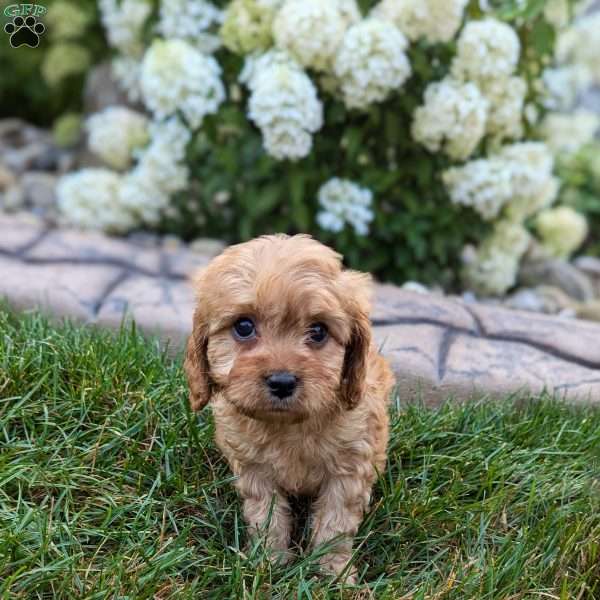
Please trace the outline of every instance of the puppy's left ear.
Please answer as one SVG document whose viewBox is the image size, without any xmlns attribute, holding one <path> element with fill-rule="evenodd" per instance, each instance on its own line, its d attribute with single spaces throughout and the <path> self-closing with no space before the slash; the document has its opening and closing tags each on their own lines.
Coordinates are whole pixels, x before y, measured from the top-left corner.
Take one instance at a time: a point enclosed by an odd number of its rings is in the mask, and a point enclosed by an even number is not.
<svg viewBox="0 0 600 600">
<path fill-rule="evenodd" d="M 193 330 L 188 339 L 184 363 L 184 367 L 187 377 L 189 389 L 189 401 L 191 409 L 195 411 L 201 410 L 208 402 L 212 393 L 207 354 L 208 337 L 206 333 L 206 327 L 196 309 L 193 321 Z"/>
<path fill-rule="evenodd" d="M 366 393 L 366 381 L 368 357 L 371 344 L 371 325 L 369 316 L 370 308 L 371 276 L 353 271 L 344 271 L 340 276 L 347 291 L 348 305 L 347 310 L 351 323 L 351 336 L 346 346 L 341 379 L 341 400 L 345 407 L 349 410 L 354 408 Z"/>
</svg>

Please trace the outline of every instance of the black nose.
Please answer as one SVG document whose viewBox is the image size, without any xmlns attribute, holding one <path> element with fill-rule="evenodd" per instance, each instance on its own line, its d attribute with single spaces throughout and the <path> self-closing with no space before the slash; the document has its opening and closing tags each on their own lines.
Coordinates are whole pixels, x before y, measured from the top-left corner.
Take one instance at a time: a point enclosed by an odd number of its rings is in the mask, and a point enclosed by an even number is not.
<svg viewBox="0 0 600 600">
<path fill-rule="evenodd" d="M 275 396 L 281 399 L 288 397 L 294 392 L 297 384 L 297 378 L 292 373 L 281 371 L 272 374 L 265 379 L 270 392 Z"/>
</svg>

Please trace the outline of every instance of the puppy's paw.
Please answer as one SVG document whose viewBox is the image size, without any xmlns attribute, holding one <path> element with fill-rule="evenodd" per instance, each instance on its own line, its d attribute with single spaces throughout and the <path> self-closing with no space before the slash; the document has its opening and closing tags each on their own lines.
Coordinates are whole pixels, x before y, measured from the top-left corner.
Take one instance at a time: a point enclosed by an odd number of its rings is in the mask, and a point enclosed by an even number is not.
<svg viewBox="0 0 600 600">
<path fill-rule="evenodd" d="M 329 575 L 333 575 L 343 583 L 350 585 L 356 584 L 357 578 L 357 569 L 353 566 L 347 566 L 352 555 L 340 554 L 331 554 L 323 556 L 320 560 L 321 569 Z"/>
</svg>

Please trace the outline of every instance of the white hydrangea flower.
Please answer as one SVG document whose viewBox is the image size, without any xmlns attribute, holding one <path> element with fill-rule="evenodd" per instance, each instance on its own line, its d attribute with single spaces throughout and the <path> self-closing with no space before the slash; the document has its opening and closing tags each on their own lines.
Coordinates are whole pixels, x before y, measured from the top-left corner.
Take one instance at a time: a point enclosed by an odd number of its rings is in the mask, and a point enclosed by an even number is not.
<svg viewBox="0 0 600 600">
<path fill-rule="evenodd" d="M 186 148 L 191 138 L 191 132 L 175 117 L 165 121 L 150 124 L 150 144 L 141 152 L 139 161 L 134 170 L 144 174 L 146 178 L 151 179 L 154 186 L 169 194 L 182 190 L 187 186 L 188 178 L 188 169 L 185 164 Z"/>
<path fill-rule="evenodd" d="M 460 167 L 450 168 L 441 175 L 453 203 L 473 207 L 485 220 L 494 220 L 504 208 L 509 217 L 518 222 L 534 214 L 552 203 L 556 197 L 558 186 L 557 179 L 552 176 L 553 160 L 550 151 L 543 143 L 529 142 L 514 144 L 502 147 L 499 152 L 486 159 L 472 161 Z"/>
<path fill-rule="evenodd" d="M 348 27 L 360 19 L 360 13 L 354 0 L 329 0 L 325 3 L 321 0 L 284 0 L 283 4 L 276 15 L 273 25 L 273 33 L 276 46 L 287 51 L 304 67 L 322 71 L 329 70 L 335 53 Z"/>
<path fill-rule="evenodd" d="M 249 60 L 240 77 L 240 81 L 247 84 L 251 92 L 248 110 L 248 116 L 262 132 L 265 150 L 277 159 L 298 159 L 308 155 L 312 146 L 312 134 L 323 125 L 323 109 L 315 87 L 311 80 L 296 62 L 284 53 L 276 51 L 272 51 L 258 58 L 254 57 Z"/>
<path fill-rule="evenodd" d="M 535 222 L 536 230 L 542 242 L 543 247 L 556 257 L 567 258 L 581 246 L 587 237 L 589 230 L 587 221 L 584 216 L 568 206 L 562 206 L 542 211 L 537 216 Z"/>
<path fill-rule="evenodd" d="M 520 139 L 523 135 L 523 124 L 522 120 L 525 99 L 527 92 L 527 85 L 524 78 L 513 76 L 487 80 L 481 84 L 481 91 L 489 103 L 489 108 L 486 126 L 486 133 L 490 134 L 497 142 L 506 139 Z"/>
<path fill-rule="evenodd" d="M 474 160 L 460 167 L 454 167 L 447 170 L 441 175 L 453 203 L 471 207 L 475 210 L 486 220 L 492 220 L 496 218 L 504 206 L 511 200 L 513 191 L 512 180 L 512 173 L 509 164 L 502 160 L 492 158 Z"/>
<path fill-rule="evenodd" d="M 87 169 L 62 177 L 57 189 L 60 209 L 68 221 L 81 227 L 121 233 L 144 224 L 157 225 L 169 205 L 170 195 L 187 188 L 189 172 L 185 162 L 186 147 L 191 138 L 191 132 L 175 117 L 166 121 L 151 123 L 148 129 L 151 141 L 147 147 L 137 152 L 139 161 L 132 171 L 123 175 L 104 169 Z"/>
<path fill-rule="evenodd" d="M 337 178 L 332 178 L 320 187 L 318 194 L 318 200 L 322 209 L 317 215 L 317 222 L 321 228 L 334 232 L 341 232 L 346 223 L 350 224 L 358 235 L 367 235 L 369 230 L 369 224 L 373 219 L 374 215 L 371 209 L 373 195 L 371 191 L 349 180 Z"/>
<path fill-rule="evenodd" d="M 225 91 L 220 76 L 220 67 L 213 57 L 205 55 L 183 40 L 174 39 L 172 40 L 155 40 L 144 56 L 141 75 L 141 87 L 144 100 L 149 109 L 159 118 L 167 117 L 180 110 L 193 128 L 199 127 L 207 114 L 216 113 L 225 96 Z"/>
<path fill-rule="evenodd" d="M 153 225 L 159 223 L 161 216 L 168 207 L 170 195 L 187 188 L 189 177 L 189 170 L 185 163 L 185 150 L 191 138 L 191 132 L 175 117 L 166 121 L 151 123 L 150 128 L 151 143 L 140 153 L 139 162 L 131 172 L 124 176 L 120 186 L 118 199 L 121 206 L 126 207 L 138 222 Z"/>
<path fill-rule="evenodd" d="M 229 50 L 243 55 L 258 51 L 266 51 L 272 44 L 272 26 L 277 11 L 283 0 L 234 0 L 228 4 L 224 16 L 224 20 L 220 33 L 223 43 Z"/>
<path fill-rule="evenodd" d="M 565 111 L 570 110 L 576 105 L 578 96 L 591 85 L 592 81 L 591 75 L 588 69 L 579 65 L 568 66 L 552 68 L 548 68 L 543 71 L 540 81 L 542 97 L 542 102 L 545 107 L 552 110 L 561 110 Z"/>
<path fill-rule="evenodd" d="M 429 43 L 449 42 L 454 38 L 462 22 L 464 10 L 469 0 L 381 0 L 374 8 L 371 14 L 375 17 L 390 21 L 404 33 L 410 40 L 415 41 L 422 38 Z"/>
<path fill-rule="evenodd" d="M 600 28 L 600 12 L 596 12 L 579 19 L 570 27 L 561 32 L 557 39 L 555 51 L 557 60 L 561 65 L 568 64 L 575 65 L 588 71 L 588 75 L 593 83 L 600 84 L 600 49 L 600 36 L 598 32 Z"/>
<path fill-rule="evenodd" d="M 208 0 L 162 0 L 160 7 L 160 19 L 158 25 L 158 30 L 162 36 L 168 39 L 183 39 L 205 53 L 211 53 L 218 49 L 220 45 L 219 37 L 207 31 L 223 22 L 223 12 Z"/>
<path fill-rule="evenodd" d="M 404 35 L 391 23 L 373 18 L 368 18 L 354 25 L 347 30 L 334 59 L 334 73 L 339 82 L 346 106 L 350 108 L 365 109 L 371 104 L 385 100 L 392 91 L 397 90 L 402 86 L 411 73 L 411 68 L 405 52 L 407 41 Z"/>
<path fill-rule="evenodd" d="M 118 201 L 118 194 L 122 179 L 120 175 L 107 169 L 96 169 L 88 168 L 63 176 L 59 181 L 57 187 L 58 206 L 64 218 L 68 223 L 82 228 L 100 230 L 117 233 L 124 232 L 132 228 L 137 224 L 129 210 Z"/>
<path fill-rule="evenodd" d="M 506 214 L 511 218 L 517 221 L 522 221 L 552 204 L 556 198 L 559 187 L 558 179 L 552 175 L 554 164 L 553 156 L 547 145 L 541 142 L 522 142 L 505 146 L 500 150 L 497 156 L 506 161 L 510 166 L 512 174 L 513 196 L 506 208 Z"/>
<path fill-rule="evenodd" d="M 491 18 L 467 22 L 458 39 L 456 55 L 453 60 L 450 70 L 455 78 L 480 83 L 490 78 L 509 77 L 515 70 L 520 56 L 520 41 L 514 29 L 509 25 Z"/>
<path fill-rule="evenodd" d="M 425 90 L 424 105 L 415 110 L 412 128 L 412 137 L 432 152 L 437 152 L 442 148 L 449 157 L 456 160 L 464 160 L 472 154 L 484 135 L 488 108 L 488 103 L 475 84 L 459 82 L 448 77 L 441 81 L 429 84 Z"/>
<path fill-rule="evenodd" d="M 546 21 L 558 29 L 565 27 L 569 22 L 571 17 L 570 13 L 569 0 L 547 0 L 546 5 L 545 3 L 543 14 Z"/>
<path fill-rule="evenodd" d="M 129 166 L 134 150 L 146 144 L 148 140 L 148 119 L 140 113 L 124 107 L 114 106 L 106 109 L 89 117 L 86 123 L 88 134 L 88 145 L 91 151 L 99 157 L 108 165 L 116 169 L 123 169 Z"/>
<path fill-rule="evenodd" d="M 152 11 L 152 4 L 146 0 L 123 0 L 119 2 L 115 0 L 99 0 L 99 6 L 102 22 L 110 45 L 126 55 L 137 57 L 143 52 L 142 35 L 142 28 Z"/>
<path fill-rule="evenodd" d="M 540 132 L 543 139 L 555 155 L 574 153 L 582 146 L 592 141 L 600 125 L 600 119 L 596 113 L 584 109 L 580 109 L 572 113 L 548 113 L 540 125 Z"/>
<path fill-rule="evenodd" d="M 141 73 L 141 66 L 139 60 L 125 55 L 120 55 L 113 59 L 111 65 L 111 71 L 120 88 L 125 92 L 129 101 L 136 103 L 141 100 L 141 85 L 140 81 Z"/>
<path fill-rule="evenodd" d="M 463 261 L 464 265 L 462 275 L 465 285 L 477 293 L 485 295 L 501 295 L 515 285 L 521 258 L 527 250 L 531 237 L 527 230 L 521 225 L 504 219 L 496 224 L 492 233 L 479 247 L 466 249 L 463 253 Z"/>
</svg>

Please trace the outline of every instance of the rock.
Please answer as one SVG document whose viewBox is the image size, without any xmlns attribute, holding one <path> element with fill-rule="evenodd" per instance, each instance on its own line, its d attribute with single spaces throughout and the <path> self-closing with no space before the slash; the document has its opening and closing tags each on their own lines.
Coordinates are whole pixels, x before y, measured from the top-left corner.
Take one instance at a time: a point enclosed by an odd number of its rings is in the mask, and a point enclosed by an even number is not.
<svg viewBox="0 0 600 600">
<path fill-rule="evenodd" d="M 595 293 L 596 297 L 600 298 L 600 258 L 589 256 L 582 256 L 575 259 L 573 263 L 577 268 L 592 280 L 595 288 Z"/>
<path fill-rule="evenodd" d="M 23 190 L 24 198 L 26 205 L 35 208 L 46 210 L 56 207 L 56 189 L 57 177 L 49 173 L 33 171 L 24 174 L 21 180 L 21 186 Z"/>
<path fill-rule="evenodd" d="M 0 155 L 5 166 L 16 174 L 20 174 L 34 167 L 39 168 L 53 168 L 52 165 L 56 163 L 55 152 L 49 133 L 31 125 L 19 119 L 2 119 L 0 123 Z"/>
<path fill-rule="evenodd" d="M 575 301 L 559 288 L 550 286 L 539 286 L 535 288 L 521 288 L 514 293 L 507 297 L 503 304 L 508 307 L 513 309 L 544 313 L 547 314 L 560 314 L 564 316 L 574 316 L 576 312 L 577 302 Z"/>
<path fill-rule="evenodd" d="M 585 319 L 593 321 L 600 321 L 600 300 L 593 300 L 588 302 L 579 304 L 575 312 L 577 317 L 581 319 Z"/>
<path fill-rule="evenodd" d="M 112 76 L 110 63 L 106 62 L 98 65 L 91 70 L 86 80 L 84 91 L 84 114 L 89 115 L 101 111 L 110 106 L 119 105 L 129 105 L 126 94 L 122 91 L 117 82 Z"/>
<path fill-rule="evenodd" d="M 549 259 L 540 261 L 525 261 L 521 267 L 519 274 L 519 280 L 522 285 L 530 287 L 535 287 L 539 285 L 547 285 L 561 289 L 573 299 L 584 302 L 593 298 L 595 294 L 593 284 L 590 278 L 574 266 L 563 260 L 557 259 Z"/>
<path fill-rule="evenodd" d="M 16 178 L 13 172 L 9 169 L 1 164 L 0 165 L 0 192 L 4 191 L 16 183 Z"/>
<path fill-rule="evenodd" d="M 131 242 L 137 246 L 143 248 L 158 248 L 160 245 L 160 236 L 156 234 L 144 231 L 134 231 L 127 236 L 127 240 Z"/>
<path fill-rule="evenodd" d="M 575 266 L 580 270 L 591 277 L 600 279 L 600 258 L 595 257 L 591 256 L 580 256 L 573 261 L 574 266 Z"/>
<path fill-rule="evenodd" d="M 189 244 L 189 248 L 192 252 L 212 257 L 216 256 L 222 252 L 227 246 L 223 241 L 210 238 L 198 238 Z"/>
<path fill-rule="evenodd" d="M 401 289 L 421 294 L 429 294 L 430 290 L 422 284 L 414 281 L 406 281 L 401 287 Z"/>
<path fill-rule="evenodd" d="M 24 207 L 24 196 L 22 187 L 19 183 L 15 183 L 8 188 L 0 197 L 0 208 L 7 212 L 15 212 Z"/>
<path fill-rule="evenodd" d="M 173 251 L 178 250 L 182 247 L 183 243 L 181 239 L 175 235 L 169 234 L 163 237 L 162 241 L 162 245 L 165 250 Z"/>
</svg>

